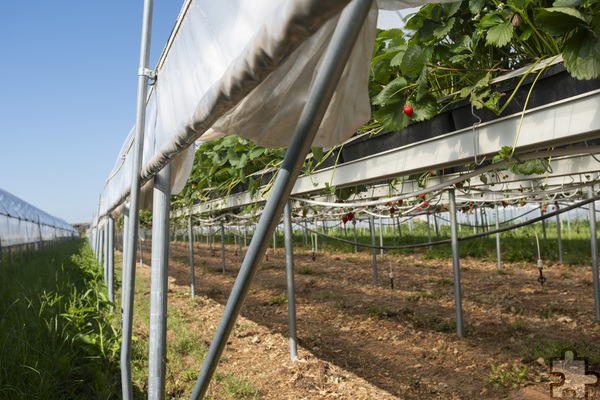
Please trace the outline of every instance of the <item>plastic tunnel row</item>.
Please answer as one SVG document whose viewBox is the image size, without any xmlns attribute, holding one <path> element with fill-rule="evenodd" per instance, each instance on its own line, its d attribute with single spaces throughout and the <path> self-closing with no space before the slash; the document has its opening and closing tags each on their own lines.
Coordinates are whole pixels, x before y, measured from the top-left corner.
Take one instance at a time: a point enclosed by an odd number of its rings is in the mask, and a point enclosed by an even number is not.
<svg viewBox="0 0 600 400">
<path fill-rule="evenodd" d="M 167 281 L 171 211 L 170 196 L 182 190 L 191 170 L 196 141 L 213 140 L 227 134 L 235 134 L 267 146 L 288 146 L 287 152 L 266 199 L 250 199 L 248 193 L 194 206 L 190 214 L 202 214 L 211 209 L 225 211 L 258 201 L 265 203 L 223 314 L 192 393 L 192 399 L 203 398 L 256 273 L 285 208 L 286 258 L 290 306 L 293 306 L 293 254 L 290 237 L 292 229 L 290 197 L 319 191 L 312 179 L 341 186 L 382 181 L 393 176 L 416 173 L 432 167 L 449 168 L 498 150 L 499 145 L 516 143 L 515 135 L 520 128 L 547 132 L 547 137 L 527 136 L 515 146 L 521 159 L 539 157 L 533 152 L 549 147 L 545 141 L 561 144 L 579 135 L 593 136 L 599 127 L 594 108 L 598 102 L 598 92 L 574 97 L 576 108 L 562 99 L 523 115 L 516 115 L 482 124 L 478 131 L 470 124 L 440 137 L 354 160 L 338 168 L 321 170 L 310 177 L 298 178 L 303 163 L 312 146 L 331 146 L 343 142 L 369 120 L 368 76 L 377 20 L 377 8 L 400 9 L 426 3 L 420 2 L 358 0 L 346 1 L 304 0 L 203 2 L 199 0 L 186 1 L 169 42 L 154 72 L 148 69 L 148 42 L 153 1 L 146 0 L 138 81 L 138 109 L 135 127 L 128 136 L 102 194 L 99 210 L 92 225 L 90 239 L 99 260 L 103 260 L 110 296 L 113 301 L 115 219 L 124 214 L 121 372 L 123 399 L 133 399 L 131 356 L 134 291 L 140 208 L 153 209 L 148 394 L 149 399 L 162 399 L 165 395 Z M 455 190 L 450 181 L 439 181 L 435 187 L 422 188 L 415 193 L 445 190 L 451 226 L 457 335 L 463 336 Z M 597 315 L 600 308 L 597 257 L 593 265 Z M 485 165 L 475 174 L 493 170 L 494 166 Z M 290 308 L 290 331 L 295 323 Z M 576 150 L 562 149 L 564 157 Z M 574 116 L 575 111 L 587 114 Z M 374 252 L 377 247 L 372 236 Z"/>
<path fill-rule="evenodd" d="M 1 189 L 0 190 L 0 248 L 8 248 L 23 245 L 59 240 L 63 238 L 71 238 L 79 236 L 78 231 L 72 226 L 62 219 L 52 216 L 17 197 Z"/>
</svg>

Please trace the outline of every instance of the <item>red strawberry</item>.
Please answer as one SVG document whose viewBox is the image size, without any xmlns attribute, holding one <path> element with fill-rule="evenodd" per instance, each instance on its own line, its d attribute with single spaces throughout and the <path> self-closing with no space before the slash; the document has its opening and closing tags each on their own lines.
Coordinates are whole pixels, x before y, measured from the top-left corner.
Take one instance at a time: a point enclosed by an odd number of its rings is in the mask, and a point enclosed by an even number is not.
<svg viewBox="0 0 600 400">
<path fill-rule="evenodd" d="M 413 115 L 413 107 L 406 105 L 403 109 L 404 114 L 410 117 Z"/>
</svg>

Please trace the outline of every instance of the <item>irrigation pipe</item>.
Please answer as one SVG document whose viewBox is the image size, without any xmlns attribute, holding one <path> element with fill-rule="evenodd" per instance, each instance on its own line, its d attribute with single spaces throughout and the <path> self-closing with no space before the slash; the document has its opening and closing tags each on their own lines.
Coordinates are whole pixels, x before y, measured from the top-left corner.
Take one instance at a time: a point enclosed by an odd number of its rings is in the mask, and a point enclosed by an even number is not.
<svg viewBox="0 0 600 400">
<path fill-rule="evenodd" d="M 544 215 L 539 217 L 533 218 L 527 221 L 506 227 L 501 228 L 458 238 L 459 241 L 464 241 L 474 239 L 508 231 L 521 227 L 533 224 L 542 220 L 553 217 L 560 214 L 582 206 L 589 203 L 600 200 L 600 196 L 595 196 L 572 205 Z M 334 240 L 356 246 L 372 249 L 397 250 L 430 246 L 447 244 L 451 243 L 451 239 L 447 239 L 425 243 L 413 244 L 398 246 L 384 246 L 370 245 L 339 238 L 311 229 L 307 227 L 302 227 L 305 229 L 318 235 Z"/>
</svg>

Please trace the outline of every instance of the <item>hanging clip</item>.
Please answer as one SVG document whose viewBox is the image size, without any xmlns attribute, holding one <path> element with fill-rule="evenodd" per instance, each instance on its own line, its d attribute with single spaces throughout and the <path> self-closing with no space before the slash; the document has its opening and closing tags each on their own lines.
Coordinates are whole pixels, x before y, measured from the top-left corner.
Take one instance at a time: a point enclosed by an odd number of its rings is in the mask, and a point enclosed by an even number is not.
<svg viewBox="0 0 600 400">
<path fill-rule="evenodd" d="M 150 82 L 147 84 L 152 85 L 156 84 L 157 76 L 156 72 L 147 68 L 140 68 L 138 71 L 138 76 L 147 76 Z"/>
</svg>

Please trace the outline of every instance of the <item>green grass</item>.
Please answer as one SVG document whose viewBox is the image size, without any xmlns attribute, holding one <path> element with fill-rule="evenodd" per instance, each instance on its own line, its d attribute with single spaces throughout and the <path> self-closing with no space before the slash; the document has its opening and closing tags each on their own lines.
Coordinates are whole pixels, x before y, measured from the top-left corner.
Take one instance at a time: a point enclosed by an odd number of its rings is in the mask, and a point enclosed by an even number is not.
<svg viewBox="0 0 600 400">
<path fill-rule="evenodd" d="M 383 319 L 387 318 L 389 313 L 389 309 L 387 305 L 384 304 L 370 303 L 367 312 L 370 317 L 377 319 Z"/>
<path fill-rule="evenodd" d="M 101 282 L 101 269 L 86 242 L 75 240 L 54 245 L 20 260 L 11 267 L 5 263 L 0 270 L 1 285 L 0 297 L 0 399 L 82 399 L 115 397 L 118 390 L 118 362 L 119 334 L 112 326 L 105 286 Z"/>
<path fill-rule="evenodd" d="M 310 267 L 300 267 L 295 271 L 300 275 L 314 275 L 315 273 L 314 269 Z"/>
<path fill-rule="evenodd" d="M 542 339 L 536 338 L 528 340 L 524 343 L 522 351 L 523 357 L 522 362 L 529 363 L 534 361 L 541 357 L 548 362 L 548 360 L 553 360 L 562 359 L 566 351 L 573 351 L 576 358 L 588 360 L 591 369 L 597 370 L 600 366 L 600 346 L 594 342 L 585 342 L 576 338 L 570 341 L 562 339 Z"/>
<path fill-rule="evenodd" d="M 529 372 L 526 366 L 518 367 L 520 366 L 514 366 L 511 368 L 506 367 L 508 366 L 491 364 L 490 368 L 491 372 L 485 382 L 495 388 L 516 389 L 527 381 L 529 377 Z"/>
</svg>

